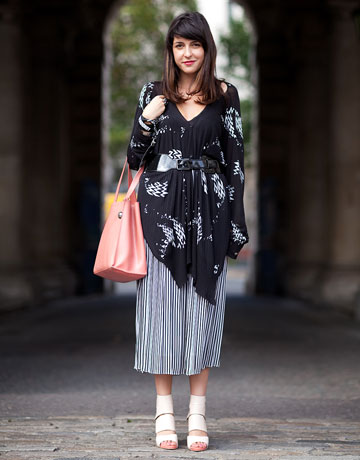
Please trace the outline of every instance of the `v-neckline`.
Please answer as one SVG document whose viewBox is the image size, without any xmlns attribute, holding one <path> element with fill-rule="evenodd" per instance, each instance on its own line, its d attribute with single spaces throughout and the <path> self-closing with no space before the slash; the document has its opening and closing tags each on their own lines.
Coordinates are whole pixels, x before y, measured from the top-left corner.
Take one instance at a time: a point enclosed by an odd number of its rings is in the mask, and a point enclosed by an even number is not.
<svg viewBox="0 0 360 460">
<path fill-rule="evenodd" d="M 199 113 L 189 120 L 185 118 L 185 117 L 182 113 L 178 107 L 176 103 L 173 103 L 176 109 L 182 118 L 188 123 L 192 122 L 193 120 L 197 118 L 205 111 L 209 104 L 205 105 L 205 106 Z"/>
</svg>

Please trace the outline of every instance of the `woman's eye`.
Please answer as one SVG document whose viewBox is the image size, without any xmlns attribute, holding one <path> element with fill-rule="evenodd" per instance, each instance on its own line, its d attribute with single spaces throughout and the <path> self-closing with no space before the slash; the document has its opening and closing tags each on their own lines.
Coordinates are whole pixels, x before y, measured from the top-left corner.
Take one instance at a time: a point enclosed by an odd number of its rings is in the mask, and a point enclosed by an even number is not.
<svg viewBox="0 0 360 460">
<path fill-rule="evenodd" d="M 195 43 L 191 46 L 199 47 L 202 46 L 201 43 Z M 174 46 L 176 47 L 174 48 L 180 48 L 184 46 L 182 44 L 178 44 Z"/>
</svg>

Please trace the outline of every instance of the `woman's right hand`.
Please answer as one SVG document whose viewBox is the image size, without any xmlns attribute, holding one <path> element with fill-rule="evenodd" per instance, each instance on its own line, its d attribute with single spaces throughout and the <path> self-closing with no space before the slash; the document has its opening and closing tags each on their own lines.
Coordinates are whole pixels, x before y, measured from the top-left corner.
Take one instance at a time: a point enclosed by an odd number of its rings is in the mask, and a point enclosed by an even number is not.
<svg viewBox="0 0 360 460">
<path fill-rule="evenodd" d="M 166 99 L 164 95 L 156 95 L 145 108 L 143 111 L 142 115 L 146 118 L 152 120 L 157 118 L 164 112 L 166 105 L 165 100 L 166 102 Z"/>
</svg>

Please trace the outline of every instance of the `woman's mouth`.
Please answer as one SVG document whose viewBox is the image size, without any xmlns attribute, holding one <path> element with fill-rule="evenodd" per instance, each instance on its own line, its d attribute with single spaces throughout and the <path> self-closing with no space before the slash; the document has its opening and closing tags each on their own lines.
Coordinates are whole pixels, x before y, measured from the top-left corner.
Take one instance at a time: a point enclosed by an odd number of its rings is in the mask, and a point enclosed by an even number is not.
<svg viewBox="0 0 360 460">
<path fill-rule="evenodd" d="M 195 61 L 184 61 L 183 63 L 188 66 L 192 65 Z"/>
</svg>

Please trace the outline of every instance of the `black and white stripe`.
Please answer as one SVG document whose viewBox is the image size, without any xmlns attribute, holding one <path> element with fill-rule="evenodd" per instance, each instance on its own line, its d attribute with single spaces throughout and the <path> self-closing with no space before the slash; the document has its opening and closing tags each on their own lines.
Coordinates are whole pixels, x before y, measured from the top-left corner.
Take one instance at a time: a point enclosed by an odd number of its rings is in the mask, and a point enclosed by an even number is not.
<svg viewBox="0 0 360 460">
<path fill-rule="evenodd" d="M 226 288 L 227 258 L 225 258 L 223 270 L 217 280 L 215 306 L 199 295 L 194 290 L 192 277 L 189 273 L 187 283 L 182 288 L 178 287 L 168 268 L 153 255 L 145 240 L 148 274 L 137 282 L 136 323 L 135 370 L 157 374 L 187 375 L 198 374 L 206 367 L 219 367 L 225 310 Z"/>
</svg>

